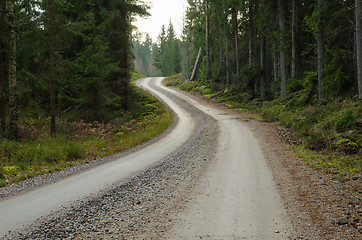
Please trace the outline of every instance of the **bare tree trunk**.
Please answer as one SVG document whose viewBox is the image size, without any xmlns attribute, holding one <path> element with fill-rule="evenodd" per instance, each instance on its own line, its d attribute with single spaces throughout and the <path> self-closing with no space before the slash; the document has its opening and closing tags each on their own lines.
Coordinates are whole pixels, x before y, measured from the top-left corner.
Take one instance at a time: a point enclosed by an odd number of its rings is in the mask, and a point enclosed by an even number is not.
<svg viewBox="0 0 362 240">
<path fill-rule="evenodd" d="M 9 85 L 9 99 L 10 121 L 10 138 L 18 139 L 19 135 L 18 128 L 18 95 L 17 90 L 16 67 L 16 37 L 14 23 L 14 15 L 13 0 L 7 0 L 6 5 L 7 15 L 9 27 Z"/>
<path fill-rule="evenodd" d="M 190 81 L 193 81 L 196 75 L 196 71 L 198 66 L 201 55 L 201 48 L 200 48 L 198 53 L 197 58 L 195 62 L 195 63 L 192 73 L 190 77 Z"/>
<path fill-rule="evenodd" d="M 285 97 L 286 95 L 286 63 L 285 44 L 284 36 L 285 30 L 285 1 L 283 0 L 278 0 L 279 15 L 280 35 L 280 61 L 281 81 L 281 97 Z"/>
<path fill-rule="evenodd" d="M 324 66 L 323 65 L 323 55 L 324 51 L 323 40 L 323 29 L 321 25 L 320 25 L 318 30 L 317 37 L 317 42 L 318 60 L 318 97 L 320 101 L 323 97 L 322 88 L 322 81 L 324 73 L 323 70 Z M 318 5 L 319 11 L 321 11 L 323 2 L 321 1 L 323 0 L 318 0 Z"/>
<path fill-rule="evenodd" d="M 261 69 L 260 86 L 260 98 L 263 99 L 265 98 L 265 63 L 265 39 L 263 35 L 261 33 L 261 37 L 260 54 L 260 63 Z"/>
<path fill-rule="evenodd" d="M 293 3 L 292 10 L 292 74 L 292 78 L 300 80 L 302 78 L 301 69 L 301 48 L 300 43 L 301 45 L 300 36 L 300 26 L 298 18 L 298 14 L 299 0 L 293 0 L 292 5 Z"/>
<path fill-rule="evenodd" d="M 361 16 L 361 4 L 362 6 L 361 0 L 355 0 L 355 4 L 356 10 L 355 8 L 356 20 L 356 38 L 357 58 L 357 69 L 358 83 L 358 87 L 359 99 L 361 99 L 362 101 L 362 35 Z"/>
<path fill-rule="evenodd" d="M 50 132 L 51 136 L 55 136 L 56 132 L 56 118 L 55 107 L 56 103 L 55 84 L 55 60 L 54 39 L 53 18 L 53 0 L 48 0 L 49 28 L 49 37 L 50 59 L 50 81 L 51 99 L 50 103 L 51 107 L 51 109 Z"/>
<path fill-rule="evenodd" d="M 239 60 L 239 56 L 238 51 L 239 53 L 238 32 L 237 16 L 237 12 L 235 8 L 232 8 L 232 19 L 234 31 L 235 50 L 235 58 L 236 66 L 237 84 L 239 87 L 240 83 L 240 77 Z"/>
<path fill-rule="evenodd" d="M 207 79 L 209 78 L 210 70 L 209 60 L 210 56 L 209 49 L 209 17 L 208 6 L 208 2 L 207 0 L 205 1 L 206 19 L 206 73 Z"/>
<path fill-rule="evenodd" d="M 5 95 L 6 90 L 5 85 L 4 63 L 3 58 L 3 46 L 1 42 L 0 43 L 0 137 L 5 135 L 6 115 L 6 102 L 5 104 L 6 99 Z"/>
</svg>

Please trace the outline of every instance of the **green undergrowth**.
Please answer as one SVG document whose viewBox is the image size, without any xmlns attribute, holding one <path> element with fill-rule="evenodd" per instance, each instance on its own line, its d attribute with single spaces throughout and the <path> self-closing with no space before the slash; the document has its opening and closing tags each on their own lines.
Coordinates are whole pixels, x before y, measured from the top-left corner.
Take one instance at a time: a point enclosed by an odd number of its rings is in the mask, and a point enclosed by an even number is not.
<svg viewBox="0 0 362 240">
<path fill-rule="evenodd" d="M 140 79 L 144 78 L 146 77 L 142 74 L 136 71 L 132 71 L 131 74 L 131 80 L 129 81 L 134 82 L 135 82 Z"/>
<path fill-rule="evenodd" d="M 165 85 L 176 87 L 185 91 L 192 92 L 198 94 L 234 109 L 241 111 L 247 111 L 251 117 L 261 121 L 274 122 L 279 122 L 280 125 L 288 129 L 293 138 L 299 139 L 301 144 L 292 148 L 293 150 L 311 166 L 320 169 L 324 169 L 337 174 L 343 179 L 355 178 L 355 176 L 361 177 L 362 169 L 362 153 L 361 149 L 362 143 L 362 107 L 361 103 L 356 96 L 343 98 L 326 99 L 323 103 L 319 103 L 317 99 L 313 99 L 307 103 L 307 92 L 302 91 L 291 94 L 283 99 L 278 99 L 271 101 L 261 101 L 257 99 L 251 100 L 250 97 L 233 89 L 224 90 L 224 88 L 214 84 L 209 84 L 181 80 L 181 75 L 175 75 L 165 80 Z"/>
<path fill-rule="evenodd" d="M 135 105 L 133 111 L 120 113 L 118 118 L 106 123 L 77 121 L 70 123 L 63 120 L 57 122 L 60 133 L 55 137 L 51 137 L 38 131 L 31 139 L 20 141 L 2 140 L 0 143 L 0 187 L 39 175 L 61 170 L 82 163 L 123 151 L 152 139 L 168 128 L 173 123 L 173 115 L 154 97 L 148 93 L 138 88 L 134 87 L 133 94 Z M 47 121 L 40 119 L 25 119 L 22 124 L 30 129 L 28 132 L 32 132 L 30 126 L 36 127 L 34 129 L 44 128 L 48 130 Z"/>
</svg>

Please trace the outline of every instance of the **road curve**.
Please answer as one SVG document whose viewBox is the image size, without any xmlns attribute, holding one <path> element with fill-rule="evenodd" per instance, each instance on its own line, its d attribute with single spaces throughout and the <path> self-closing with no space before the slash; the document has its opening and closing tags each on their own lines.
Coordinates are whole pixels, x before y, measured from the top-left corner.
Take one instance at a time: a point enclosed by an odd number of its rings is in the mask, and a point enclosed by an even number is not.
<svg viewBox="0 0 362 240">
<path fill-rule="evenodd" d="M 243 120 L 226 112 L 217 109 L 209 104 L 201 104 L 180 92 L 174 90 L 173 93 L 182 98 L 205 113 L 213 117 L 219 123 L 221 132 L 218 141 L 218 146 L 215 160 L 198 185 L 195 196 L 189 205 L 188 209 L 177 217 L 177 222 L 167 237 L 169 239 L 286 239 L 290 239 L 293 235 L 293 229 L 273 180 L 272 174 L 263 155 L 258 141 L 249 128 L 243 124 Z"/>
<path fill-rule="evenodd" d="M 144 192 L 139 193 L 148 199 L 134 205 L 146 211 L 129 213 L 130 209 L 126 207 L 119 209 L 116 217 L 111 210 L 109 220 L 116 223 L 118 218 L 124 219 L 123 213 L 139 216 L 149 214 L 149 218 L 140 218 L 135 233 L 144 223 L 147 230 L 158 230 L 152 226 L 165 226 L 165 233 L 156 234 L 154 239 L 164 238 L 169 239 L 290 239 L 293 235 L 293 230 L 272 178 L 272 174 L 267 165 L 257 140 L 243 121 L 230 113 L 218 109 L 209 104 L 198 102 L 181 92 L 162 86 L 162 78 L 141 79 L 137 84 L 157 96 L 170 106 L 179 118 L 175 127 L 161 139 L 137 151 L 108 163 L 30 192 L 0 201 L 0 239 L 5 235 L 31 223 L 39 217 L 48 215 L 52 211 L 56 211 L 88 196 L 93 196 L 113 184 L 129 178 L 157 163 L 167 168 L 175 177 L 164 175 L 150 175 L 152 179 L 156 178 L 160 186 L 154 195 L 146 197 Z M 153 197 L 159 202 L 170 181 L 174 187 L 184 184 L 195 187 L 191 196 L 183 197 L 181 192 L 169 192 L 169 196 L 179 193 L 182 204 L 170 203 L 162 207 L 176 210 L 169 211 L 160 218 L 156 215 L 159 209 L 154 209 Z M 201 172 L 192 184 L 177 181 L 191 174 L 200 165 Z M 205 135 L 196 134 L 203 127 L 210 129 L 218 129 L 215 134 Z M 186 147 L 191 144 L 199 144 L 201 156 Z M 158 185 L 151 181 L 150 186 L 136 185 L 141 188 L 154 189 Z M 91 231 L 77 235 L 81 237 L 97 236 Z M 164 159 L 171 157 L 173 166 L 165 165 Z M 180 151 L 192 153 L 184 159 L 182 154 L 177 154 Z M 108 230 L 103 232 L 105 239 L 111 234 Z M 151 233 L 146 231 L 142 238 L 148 238 Z M 101 223 L 94 227 L 109 227 Z M 201 159 L 189 162 L 186 158 Z M 50 223 L 51 227 L 57 228 L 56 224 Z M 76 222 L 78 227 L 83 223 Z M 199 161 L 206 162 L 202 166 Z M 159 219 L 161 225 L 156 225 Z M 127 201 L 126 196 L 122 201 Z M 171 155 L 176 153 L 177 157 Z M 73 221 L 78 221 L 76 217 Z"/>
<path fill-rule="evenodd" d="M 39 218 L 47 215 L 69 205 L 78 200 L 96 193 L 115 183 L 123 180 L 148 167 L 156 163 L 177 150 L 192 136 L 195 126 L 195 121 L 191 113 L 187 111 L 167 96 L 151 87 L 148 83 L 153 79 L 143 79 L 136 84 L 150 91 L 161 99 L 174 111 L 178 118 L 176 126 L 164 137 L 158 141 L 135 152 L 129 154 L 116 160 L 86 171 L 74 176 L 63 179 L 54 183 L 26 193 L 17 196 L 4 199 L 0 201 L 0 238 L 12 231 L 13 232 L 30 224 Z M 155 80 L 160 83 L 163 80 L 160 78 Z"/>
</svg>

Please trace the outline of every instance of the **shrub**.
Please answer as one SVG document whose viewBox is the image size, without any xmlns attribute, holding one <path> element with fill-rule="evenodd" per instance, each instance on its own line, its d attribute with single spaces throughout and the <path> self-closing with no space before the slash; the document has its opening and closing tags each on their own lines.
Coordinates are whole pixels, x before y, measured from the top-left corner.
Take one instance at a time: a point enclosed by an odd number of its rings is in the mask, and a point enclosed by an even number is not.
<svg viewBox="0 0 362 240">
<path fill-rule="evenodd" d="M 5 179 L 1 179 L 0 177 L 0 188 L 6 186 L 7 184 L 7 183 Z"/>
<path fill-rule="evenodd" d="M 359 150 L 359 145 L 355 142 L 354 142 L 349 139 L 342 139 L 338 141 L 337 144 L 336 143 L 338 149 L 348 154 L 356 154 Z"/>
<path fill-rule="evenodd" d="M 344 131 L 348 128 L 348 124 L 353 121 L 354 116 L 353 115 L 353 111 L 349 109 L 347 109 L 342 112 L 340 117 L 336 119 L 335 126 L 336 131 L 339 133 L 343 132 Z"/>
<path fill-rule="evenodd" d="M 283 107 L 282 105 L 275 105 L 273 106 L 265 107 L 261 112 L 260 114 L 265 121 L 269 121 L 273 122 L 274 121 L 278 121 L 279 119 L 279 114 L 281 111 Z"/>
<path fill-rule="evenodd" d="M 292 127 L 294 122 L 293 115 L 288 112 L 282 112 L 279 116 L 280 120 L 280 124 L 285 127 L 290 128 Z"/>
</svg>

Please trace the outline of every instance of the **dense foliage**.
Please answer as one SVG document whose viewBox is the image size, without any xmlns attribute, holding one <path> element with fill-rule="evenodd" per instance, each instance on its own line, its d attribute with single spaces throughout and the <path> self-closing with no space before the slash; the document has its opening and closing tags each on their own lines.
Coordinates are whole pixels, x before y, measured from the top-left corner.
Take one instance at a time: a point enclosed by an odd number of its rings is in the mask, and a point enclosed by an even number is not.
<svg viewBox="0 0 362 240">
<path fill-rule="evenodd" d="M 7 0 L 0 3 L 0 137 L 23 138 L 24 119 L 31 118 L 47 119 L 51 116 L 52 124 L 62 118 L 73 120 L 83 119 L 87 121 L 102 120 L 110 120 L 132 108 L 132 102 L 129 85 L 131 65 L 131 46 L 130 39 L 132 27 L 131 20 L 135 14 L 147 15 L 147 8 L 140 0 L 104 0 L 100 1 L 32 0 L 25 1 Z M 52 134 L 56 133 L 54 128 Z"/>
</svg>

